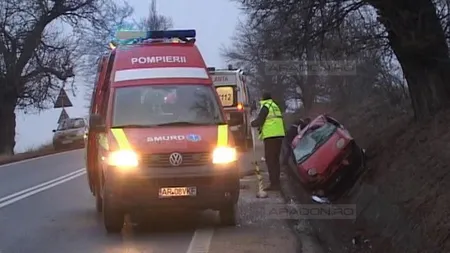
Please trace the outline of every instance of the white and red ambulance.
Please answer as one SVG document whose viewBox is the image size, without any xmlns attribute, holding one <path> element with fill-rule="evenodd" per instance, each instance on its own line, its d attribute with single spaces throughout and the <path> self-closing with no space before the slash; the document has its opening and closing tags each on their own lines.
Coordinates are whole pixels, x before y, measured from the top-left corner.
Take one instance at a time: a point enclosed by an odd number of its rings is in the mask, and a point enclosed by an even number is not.
<svg viewBox="0 0 450 253">
<path fill-rule="evenodd" d="M 90 187 L 96 197 L 98 211 L 103 213 L 103 220 L 107 232 L 121 232 L 125 215 L 148 209 L 155 211 L 194 209 L 202 210 L 207 209 L 219 210 L 221 220 L 224 225 L 235 225 L 236 207 L 239 195 L 239 174 L 237 151 L 218 96 L 213 85 L 202 56 L 195 45 L 195 30 L 180 30 L 182 31 L 130 32 L 121 37 L 122 43 L 99 63 L 99 76 L 92 97 L 89 135 L 87 143 L 87 165 Z"/>
<path fill-rule="evenodd" d="M 249 96 L 249 91 L 247 85 L 246 76 L 243 70 L 239 69 L 234 69 L 231 65 L 226 69 L 216 69 L 213 67 L 209 67 L 208 71 L 224 108 L 226 117 L 234 138 L 236 141 L 238 146 L 244 150 L 252 146 L 252 138 L 250 122 L 251 122 L 251 110 Z"/>
</svg>

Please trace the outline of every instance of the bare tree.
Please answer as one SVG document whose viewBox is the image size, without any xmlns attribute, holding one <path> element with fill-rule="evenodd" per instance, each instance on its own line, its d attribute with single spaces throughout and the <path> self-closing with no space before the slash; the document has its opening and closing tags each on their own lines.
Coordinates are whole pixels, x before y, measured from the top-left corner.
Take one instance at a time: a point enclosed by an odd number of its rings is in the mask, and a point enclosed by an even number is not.
<svg viewBox="0 0 450 253">
<path fill-rule="evenodd" d="M 153 30 L 151 31 L 160 30 L 166 30 L 172 27 L 173 26 L 173 22 L 171 18 L 163 15 L 159 14 L 156 7 L 156 0 L 152 0 L 150 5 L 149 8 L 149 13 L 147 17 L 146 18 L 142 18 L 138 24 L 139 29 Z"/>
<path fill-rule="evenodd" d="M 348 16 L 368 6 L 373 7 L 378 15 L 378 22 L 383 25 L 383 29 L 374 30 L 373 37 L 385 37 L 401 66 L 405 77 L 407 81 L 412 104 L 417 119 L 424 119 L 433 115 L 441 109 L 449 107 L 450 87 L 450 59 L 446 35 L 449 9 L 447 1 L 419 0 L 413 4 L 408 0 L 391 1 L 387 0 L 367 0 L 363 1 L 353 0 L 344 1 L 330 0 L 311 0 L 293 1 L 265 0 L 261 1 L 251 0 L 244 0 L 243 8 L 250 14 L 252 20 L 256 22 L 269 19 L 287 20 L 291 17 L 298 15 L 304 9 L 312 6 L 316 11 L 313 19 L 317 28 L 311 33 L 306 32 L 304 27 L 298 27 L 297 32 L 301 34 L 308 34 L 311 40 L 322 36 L 338 27 L 346 20 Z"/>
<path fill-rule="evenodd" d="M 85 35 L 91 43 L 84 46 L 81 51 L 85 54 L 83 67 L 83 71 L 86 81 L 86 87 L 85 100 L 90 101 L 92 97 L 97 68 L 96 67 L 102 56 L 110 50 L 108 43 L 113 39 L 115 32 L 119 29 L 124 27 L 128 29 L 147 30 L 166 30 L 173 26 L 171 18 L 159 14 L 156 9 L 156 0 L 152 0 L 149 8 L 149 12 L 148 16 L 137 21 L 130 21 L 129 19 L 133 11 L 129 6 L 121 7 L 109 8 L 110 12 L 109 17 L 105 22 L 103 29 L 95 29 L 86 35 Z M 87 105 L 89 108 L 89 103 Z"/>
<path fill-rule="evenodd" d="M 15 110 L 33 107 L 40 109 L 45 109 L 56 95 L 64 82 L 74 81 L 76 61 L 79 57 L 76 55 L 78 43 L 77 36 L 80 31 L 89 24 L 93 27 L 102 27 L 105 19 L 105 8 L 115 6 L 111 0 L 70 0 L 52 1 L 38 0 L 34 1 L 2 0 L 0 4 L 0 123 L 0 154 L 12 154 L 15 146 Z"/>
<path fill-rule="evenodd" d="M 327 101 L 348 106 L 353 106 L 371 97 L 390 101 L 393 105 L 405 100 L 408 96 L 401 81 L 402 71 L 395 71 L 390 56 L 392 55 L 383 26 L 371 15 L 373 8 L 362 3 L 349 2 L 332 4 L 327 2 L 301 1 L 293 2 L 264 0 L 262 1 L 244 1 L 242 6 L 249 16 L 248 21 L 238 27 L 233 46 L 225 49 L 223 54 L 227 60 L 251 70 L 253 78 L 260 88 L 281 93 L 281 99 L 300 99 L 305 109 L 309 110 L 314 102 Z M 348 69 L 339 69 L 336 63 L 340 64 Z M 270 73 L 266 72 L 269 66 Z M 261 68 L 261 64 L 266 66 Z"/>
</svg>

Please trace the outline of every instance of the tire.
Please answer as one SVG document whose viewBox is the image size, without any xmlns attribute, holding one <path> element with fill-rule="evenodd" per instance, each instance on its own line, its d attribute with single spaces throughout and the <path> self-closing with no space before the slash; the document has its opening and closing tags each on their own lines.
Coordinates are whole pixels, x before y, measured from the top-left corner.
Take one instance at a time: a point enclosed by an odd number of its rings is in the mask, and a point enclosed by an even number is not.
<svg viewBox="0 0 450 253">
<path fill-rule="evenodd" d="M 249 150 L 248 143 L 246 139 L 242 139 L 244 140 L 240 140 L 239 143 L 240 148 L 242 152 L 245 152 Z"/>
<path fill-rule="evenodd" d="M 58 151 L 62 149 L 61 145 L 62 147 L 62 145 L 58 143 L 53 143 L 53 149 L 56 151 Z"/>
<path fill-rule="evenodd" d="M 100 213 L 103 211 L 103 200 L 101 196 L 99 183 L 97 179 L 97 181 L 94 186 L 95 191 L 95 195 L 96 207 L 97 212 Z"/>
<path fill-rule="evenodd" d="M 219 209 L 220 222 L 222 226 L 235 226 L 237 222 L 236 221 L 237 208 L 237 204 L 233 203 L 231 203 L 229 204 L 220 210 Z"/>
<path fill-rule="evenodd" d="M 103 210 L 103 218 L 104 226 L 106 230 L 107 233 L 112 234 L 116 234 L 121 232 L 124 225 L 125 218 L 125 214 L 120 206 L 116 206 L 111 200 L 110 197 L 107 192 L 107 189 L 105 189 L 103 196 L 102 206 Z"/>
</svg>

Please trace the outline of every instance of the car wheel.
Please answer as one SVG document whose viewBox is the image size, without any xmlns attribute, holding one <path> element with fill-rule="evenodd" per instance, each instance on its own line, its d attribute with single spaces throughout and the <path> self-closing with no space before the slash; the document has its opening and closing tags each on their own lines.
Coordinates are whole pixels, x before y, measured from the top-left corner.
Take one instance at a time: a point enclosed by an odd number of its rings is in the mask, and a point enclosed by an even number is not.
<svg viewBox="0 0 450 253">
<path fill-rule="evenodd" d="M 104 225 L 107 232 L 112 234 L 115 233 L 120 233 L 124 225 L 125 217 L 125 213 L 124 213 L 122 208 L 114 203 L 111 199 L 111 197 L 108 193 L 108 191 L 107 187 L 105 187 L 103 196 L 102 200 L 103 218 Z"/>
<path fill-rule="evenodd" d="M 220 221 L 222 226 L 235 226 L 237 222 L 236 221 L 237 208 L 237 204 L 233 203 L 231 203 L 219 210 Z"/>
<path fill-rule="evenodd" d="M 57 151 L 61 149 L 61 144 L 55 142 L 54 144 L 53 142 L 53 147 L 55 151 Z"/>
</svg>

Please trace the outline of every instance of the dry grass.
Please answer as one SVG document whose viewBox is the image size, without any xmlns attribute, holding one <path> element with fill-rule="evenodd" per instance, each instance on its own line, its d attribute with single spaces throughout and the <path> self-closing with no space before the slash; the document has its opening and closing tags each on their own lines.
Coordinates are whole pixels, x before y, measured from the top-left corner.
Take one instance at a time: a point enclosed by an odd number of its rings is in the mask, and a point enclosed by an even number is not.
<svg viewBox="0 0 450 253">
<path fill-rule="evenodd" d="M 12 156 L 10 156 L 0 155 L 0 165 L 11 163 L 38 157 L 57 153 L 67 151 L 67 149 L 61 150 L 55 150 L 52 144 L 51 143 L 47 143 L 36 147 L 32 147 L 28 149 L 24 152 L 18 153 Z"/>
</svg>

